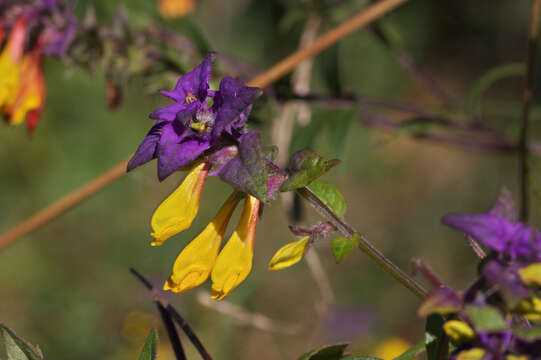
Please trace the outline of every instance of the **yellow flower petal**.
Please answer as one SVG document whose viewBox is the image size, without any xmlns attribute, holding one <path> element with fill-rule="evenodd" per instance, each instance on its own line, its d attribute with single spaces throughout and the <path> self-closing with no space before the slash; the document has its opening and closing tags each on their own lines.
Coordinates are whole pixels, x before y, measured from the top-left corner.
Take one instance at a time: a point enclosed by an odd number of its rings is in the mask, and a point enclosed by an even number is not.
<svg viewBox="0 0 541 360">
<path fill-rule="evenodd" d="M 524 355 L 518 355 L 508 354 L 510 355 L 506 355 L 506 360 L 528 360 L 528 356 Z"/>
<path fill-rule="evenodd" d="M 524 299 L 518 303 L 513 310 L 519 313 L 529 320 L 541 320 L 541 299 L 534 297 L 529 297 L 531 298 Z"/>
<path fill-rule="evenodd" d="M 300 240 L 289 243 L 284 246 L 277 251 L 271 260 L 269 264 L 269 270 L 280 270 L 291 266 L 295 264 L 300 261 L 306 249 L 310 237 L 306 236 Z"/>
<path fill-rule="evenodd" d="M 260 201 L 251 195 L 246 200 L 245 205 L 237 226 L 231 237 L 218 256 L 217 260 L 211 275 L 212 283 L 212 288 L 211 297 L 221 300 L 240 284 L 248 275 L 252 268 L 253 250 L 253 245 L 257 220 Z"/>
<path fill-rule="evenodd" d="M 391 337 L 377 344 L 373 350 L 369 353 L 375 358 L 383 359 L 385 360 L 389 359 L 393 359 L 408 350 L 412 346 L 409 342 L 399 337 Z"/>
<path fill-rule="evenodd" d="M 165 240 L 172 236 L 177 234 L 190 227 L 198 211 L 202 189 L 210 166 L 208 163 L 203 162 L 194 166 L 189 172 L 181 185 L 158 206 L 153 215 L 151 220 L 151 224 L 153 231 L 151 234 L 154 239 L 150 245 L 154 246 L 162 245 Z"/>
<path fill-rule="evenodd" d="M 457 354 L 456 359 L 457 360 L 481 360 L 485 354 L 485 350 L 481 348 L 473 348 L 471 349 L 462 351 Z"/>
<path fill-rule="evenodd" d="M 472 339 L 475 335 L 473 329 L 466 323 L 461 321 L 455 320 L 450 320 L 444 323 L 443 328 L 445 332 L 455 343 L 459 344 Z"/>
<path fill-rule="evenodd" d="M 12 103 L 17 95 L 20 82 L 20 78 L 23 64 L 21 60 L 26 30 L 26 25 L 24 21 L 17 21 L 10 34 L 4 49 L 0 55 L 0 107 L 4 107 L 7 104 Z"/>
<path fill-rule="evenodd" d="M 184 248 L 175 261 L 171 275 L 164 285 L 164 290 L 171 290 L 174 292 L 183 292 L 198 286 L 206 280 L 214 266 L 220 245 L 229 221 L 232 214 L 241 197 L 239 193 L 235 191 L 226 201 L 220 209 L 215 217 L 201 233 Z"/>
<path fill-rule="evenodd" d="M 158 7 L 159 12 L 162 17 L 167 18 L 175 18 L 182 17 L 194 11 L 195 5 L 193 0 L 159 0 Z"/>
<path fill-rule="evenodd" d="M 536 263 L 520 269 L 519 268 L 518 272 L 524 284 L 531 286 L 541 286 L 541 263 Z"/>
</svg>

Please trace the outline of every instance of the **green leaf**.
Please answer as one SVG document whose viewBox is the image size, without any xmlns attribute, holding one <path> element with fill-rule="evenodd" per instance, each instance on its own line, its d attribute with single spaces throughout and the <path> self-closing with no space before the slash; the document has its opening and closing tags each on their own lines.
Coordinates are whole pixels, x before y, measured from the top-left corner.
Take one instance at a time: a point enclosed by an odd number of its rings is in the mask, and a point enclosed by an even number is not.
<svg viewBox="0 0 541 360">
<path fill-rule="evenodd" d="M 340 160 L 336 159 L 332 160 L 327 160 L 311 150 L 306 149 L 297 152 L 291 156 L 288 168 L 290 175 L 289 179 L 281 186 L 280 191 L 290 191 L 307 186 L 330 169 L 340 163 Z"/>
<path fill-rule="evenodd" d="M 5 360 L 42 360 L 43 356 L 38 346 L 33 346 L 25 340 L 17 335 L 13 330 L 2 324 L 0 324 L 0 359 Z"/>
<path fill-rule="evenodd" d="M 349 345 L 346 343 L 342 344 L 329 345 L 316 349 L 310 351 L 302 355 L 298 360 L 339 360 L 343 358 L 344 349 Z"/>
<path fill-rule="evenodd" d="M 444 333 L 443 330 L 443 326 L 444 320 L 442 316 L 438 314 L 432 314 L 427 317 L 425 328 L 425 346 L 428 360 L 438 360 L 437 357 L 438 343 Z"/>
<path fill-rule="evenodd" d="M 156 331 L 153 327 L 150 331 L 139 357 L 139 360 L 155 360 L 157 357 L 157 347 L 158 339 Z"/>
<path fill-rule="evenodd" d="M 355 233 L 351 238 L 343 237 L 337 237 L 331 240 L 331 248 L 334 256 L 337 263 L 340 263 L 343 259 L 348 254 L 359 245 L 360 237 L 359 233 Z"/>
<path fill-rule="evenodd" d="M 472 323 L 476 331 L 492 331 L 503 330 L 507 328 L 506 324 L 503 317 L 497 309 L 493 307 L 487 306 L 481 307 L 471 306 L 467 306 L 465 311 Z"/>
<path fill-rule="evenodd" d="M 411 360 L 416 359 L 417 356 L 422 353 L 426 351 L 425 348 L 425 342 L 421 341 L 409 349 L 399 356 L 393 359 L 394 360 Z"/>
<path fill-rule="evenodd" d="M 340 191 L 330 183 L 320 180 L 314 180 L 308 187 L 319 199 L 337 215 L 342 219 L 345 215 L 347 206 L 344 198 Z"/>
<path fill-rule="evenodd" d="M 536 341 L 540 339 L 541 339 L 541 328 L 533 328 L 527 329 L 517 328 L 519 329 L 514 329 L 513 332 L 517 337 L 530 341 Z"/>
</svg>

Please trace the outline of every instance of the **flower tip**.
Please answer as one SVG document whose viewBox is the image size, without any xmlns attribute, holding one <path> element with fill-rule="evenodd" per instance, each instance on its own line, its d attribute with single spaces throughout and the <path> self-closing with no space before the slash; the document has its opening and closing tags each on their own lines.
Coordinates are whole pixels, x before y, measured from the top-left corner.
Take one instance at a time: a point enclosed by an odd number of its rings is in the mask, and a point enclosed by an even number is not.
<svg viewBox="0 0 541 360">
<path fill-rule="evenodd" d="M 223 300 L 227 296 L 246 278 L 246 276 L 242 277 L 240 271 L 236 271 L 231 273 L 222 284 L 218 284 L 213 281 L 211 292 L 211 298 L 219 300 Z"/>
<path fill-rule="evenodd" d="M 193 288 L 198 286 L 206 280 L 208 276 L 208 273 L 205 277 L 205 274 L 200 272 L 191 272 L 186 274 L 184 278 L 179 281 L 181 282 L 175 282 L 171 275 L 165 283 L 163 289 L 166 290 L 170 290 L 176 293 L 181 293 L 189 290 Z"/>
</svg>

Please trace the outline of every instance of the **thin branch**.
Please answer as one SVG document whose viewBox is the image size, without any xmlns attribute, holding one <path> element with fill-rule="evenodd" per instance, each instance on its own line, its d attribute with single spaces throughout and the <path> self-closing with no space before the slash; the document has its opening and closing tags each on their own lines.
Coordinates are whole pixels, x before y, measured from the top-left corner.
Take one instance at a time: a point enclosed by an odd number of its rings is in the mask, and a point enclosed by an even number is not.
<svg viewBox="0 0 541 360">
<path fill-rule="evenodd" d="M 257 77 L 248 83 L 249 85 L 263 88 L 288 73 L 301 62 L 306 59 L 314 56 L 346 36 L 365 26 L 407 1 L 408 0 L 381 0 L 376 3 L 367 7 L 352 17 L 320 37 L 311 45 L 297 51 L 273 66 L 272 68 Z"/>
<path fill-rule="evenodd" d="M 541 5 L 541 0 L 533 0 L 531 10 L 531 18 L 529 36 L 527 62 L 527 67 L 526 82 L 523 94 L 522 124 L 519 142 L 519 171 L 520 193 L 521 198 L 520 205 L 520 219 L 525 222 L 528 222 L 529 212 L 529 173 L 530 171 L 528 161 L 528 141 L 529 119 L 533 88 L 535 56 L 537 47 L 539 26 L 539 12 Z"/>
<path fill-rule="evenodd" d="M 293 324 L 277 322 L 263 314 L 250 312 L 239 306 L 224 300 L 219 302 L 211 300 L 207 293 L 200 291 L 196 295 L 198 301 L 201 305 L 232 317 L 237 323 L 244 325 L 248 325 L 263 331 L 292 335 L 297 334 L 301 328 L 301 324 Z"/>
<path fill-rule="evenodd" d="M 177 360 L 186 360 L 186 356 L 182 344 L 175 326 L 170 314 L 159 302 L 155 302 L 165 327 L 172 347 Z"/>
<path fill-rule="evenodd" d="M 311 45 L 292 54 L 263 73 L 248 82 L 249 85 L 264 88 L 292 70 L 305 59 L 316 55 L 344 37 L 382 16 L 408 0 L 382 0 L 377 3 L 364 9 L 354 16 L 319 38 Z M 126 161 L 122 161 L 111 169 L 81 187 L 66 195 L 53 204 L 37 213 L 31 217 L 0 235 L 0 250 L 20 237 L 28 234 L 46 224 L 92 195 L 98 192 L 125 174 Z"/>
<path fill-rule="evenodd" d="M 212 360 L 212 357 L 208 353 L 196 335 L 191 328 L 177 311 L 174 307 L 165 300 L 163 298 L 158 290 L 154 288 L 150 282 L 133 268 L 130 268 L 130 272 L 152 293 L 154 300 L 167 310 L 169 314 L 177 324 L 184 332 L 189 339 L 196 348 L 204 360 Z"/>
<path fill-rule="evenodd" d="M 406 287 L 415 295 L 422 299 L 426 297 L 427 293 L 425 289 L 396 265 L 392 261 L 387 258 L 362 235 L 351 226 L 343 220 L 339 218 L 336 214 L 321 201 L 322 200 L 308 188 L 304 187 L 296 191 L 315 208 L 318 212 L 335 226 L 337 230 L 347 237 L 352 237 L 355 233 L 359 233 L 360 239 L 359 248 L 377 263 L 393 277 Z"/>
</svg>

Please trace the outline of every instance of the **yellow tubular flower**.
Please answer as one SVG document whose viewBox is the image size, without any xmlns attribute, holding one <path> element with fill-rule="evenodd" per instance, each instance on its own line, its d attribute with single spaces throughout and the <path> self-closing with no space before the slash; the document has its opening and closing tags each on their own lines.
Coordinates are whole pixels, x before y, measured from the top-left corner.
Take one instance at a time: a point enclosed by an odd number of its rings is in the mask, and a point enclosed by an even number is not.
<svg viewBox="0 0 541 360">
<path fill-rule="evenodd" d="M 194 11 L 195 5 L 193 0 L 159 0 L 158 7 L 159 12 L 162 17 L 167 18 L 175 18 L 182 17 Z"/>
<path fill-rule="evenodd" d="M 307 236 L 301 239 L 287 244 L 280 248 L 275 254 L 270 261 L 268 266 L 270 270 L 280 270 L 291 266 L 295 264 L 301 260 L 306 250 L 310 237 L 311 236 Z"/>
<path fill-rule="evenodd" d="M 153 215 L 151 220 L 151 224 L 153 231 L 151 235 L 154 239 L 151 243 L 152 247 L 162 245 L 165 240 L 172 236 L 177 234 L 190 227 L 192 222 L 197 214 L 202 190 L 206 178 L 211 164 L 203 162 L 194 166 L 190 171 L 180 186 L 158 206 Z"/>
<path fill-rule="evenodd" d="M 472 348 L 468 350 L 464 350 L 458 353 L 456 357 L 456 360 L 481 360 L 485 354 L 485 350 L 481 348 Z"/>
<path fill-rule="evenodd" d="M 215 217 L 199 235 L 187 245 L 179 255 L 174 263 L 173 270 L 169 278 L 164 285 L 163 289 L 179 293 L 193 288 L 201 284 L 208 278 L 211 271 L 214 266 L 221 242 L 231 216 L 242 196 L 236 190 L 226 201 L 220 209 Z"/>
<path fill-rule="evenodd" d="M 244 208 L 238 223 L 237 227 L 219 255 L 211 275 L 212 283 L 211 297 L 221 300 L 240 284 L 248 275 L 251 270 L 252 266 L 254 239 L 260 203 L 260 201 L 252 196 L 248 196 L 245 202 Z"/>
</svg>

